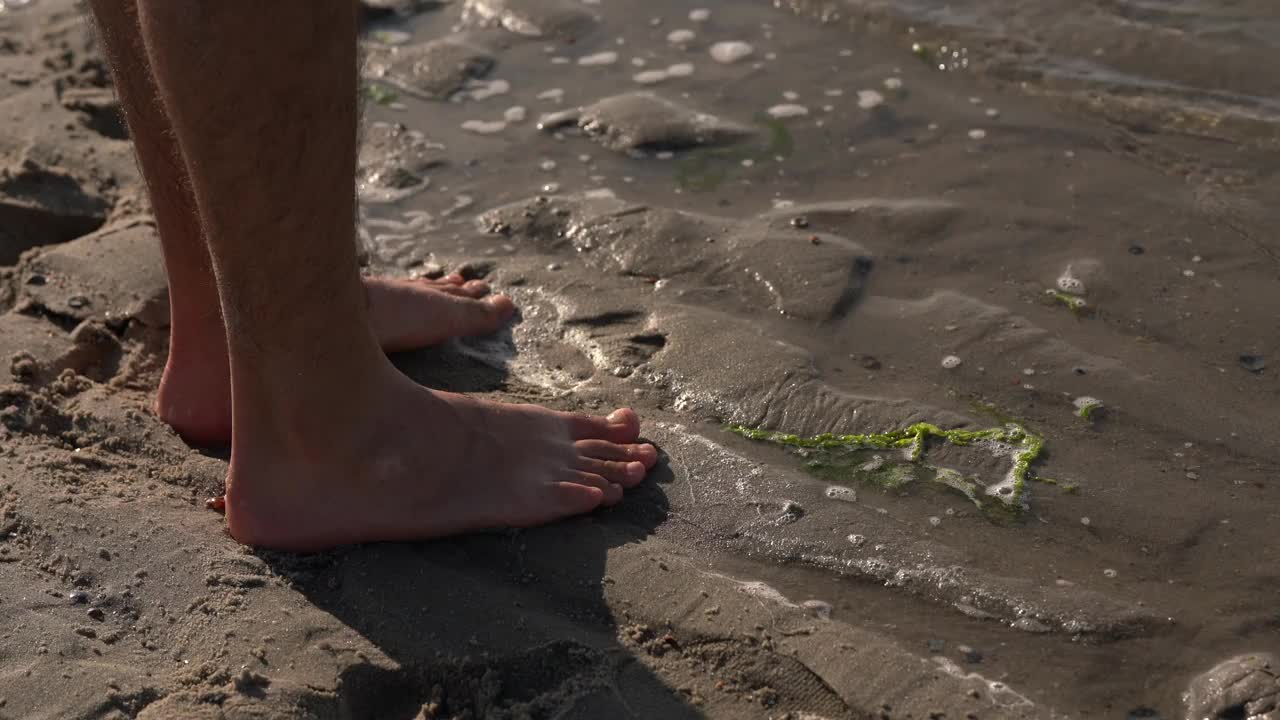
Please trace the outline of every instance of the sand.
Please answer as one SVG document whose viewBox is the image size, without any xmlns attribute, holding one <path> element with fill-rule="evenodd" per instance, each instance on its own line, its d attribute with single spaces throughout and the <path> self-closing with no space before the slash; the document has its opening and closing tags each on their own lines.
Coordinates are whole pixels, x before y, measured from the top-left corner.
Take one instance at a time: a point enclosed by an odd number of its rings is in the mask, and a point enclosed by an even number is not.
<svg viewBox="0 0 1280 720">
<path fill-rule="evenodd" d="M 158 241 L 106 72 L 86 22 L 70 0 L 41 0 L 0 18 L 0 718 L 787 718 L 1276 717 L 1278 440 L 1276 216 L 1280 143 L 1270 5 L 1200 10 L 1217 34 L 1172 11 L 1134 17 L 1098 7 L 1063 23 L 1055 3 L 1024 1 L 997 22 L 967 23 L 980 6 L 924 15 L 873 3 L 711 3 L 694 36 L 673 46 L 667 37 L 691 17 L 688 6 L 526 0 L 368 3 L 359 241 L 367 272 L 484 277 L 522 306 L 520 320 L 497 335 L 393 357 L 413 379 L 433 387 L 588 411 L 628 404 L 640 410 L 663 461 L 623 505 L 546 528 L 294 555 L 239 547 L 204 500 L 221 492 L 227 450 L 189 447 L 150 412 L 167 345 L 168 303 Z M 1016 446 L 943 439 L 948 430 L 1005 429 L 1010 422 L 1044 449 L 1015 477 Z M 913 462 L 898 449 L 834 437 L 903 430 L 919 422 L 938 429 Z M 724 65 L 708 55 L 715 43 L 751 43 L 752 55 Z M 1109 64 L 1109 73 L 1065 74 L 1075 56 Z M 645 88 L 636 73 L 691 66 Z M 1177 59 L 1192 49 L 1216 58 L 1212 70 Z M 575 59 L 608 54 L 617 62 L 583 66 Z M 826 432 L 829 447 L 799 447 Z"/>
</svg>

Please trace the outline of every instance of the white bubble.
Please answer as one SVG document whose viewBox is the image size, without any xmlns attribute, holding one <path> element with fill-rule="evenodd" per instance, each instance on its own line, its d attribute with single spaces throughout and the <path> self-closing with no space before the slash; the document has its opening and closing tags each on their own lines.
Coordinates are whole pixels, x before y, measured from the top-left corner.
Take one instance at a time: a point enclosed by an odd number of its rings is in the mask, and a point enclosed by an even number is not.
<svg viewBox="0 0 1280 720">
<path fill-rule="evenodd" d="M 793 102 L 799 99 L 799 95 L 797 92 L 788 90 L 782 93 L 782 97 L 786 100 Z"/>
<path fill-rule="evenodd" d="M 501 132 L 506 128 L 506 121 L 492 121 L 468 120 L 461 123 L 461 129 L 477 134 L 484 135 L 489 135 Z"/>
<path fill-rule="evenodd" d="M 545 101 L 560 102 L 564 96 L 564 90 L 561 88 L 552 88 L 537 94 L 536 99 Z"/>
<path fill-rule="evenodd" d="M 576 63 L 581 66 L 598 66 L 611 65 L 617 62 L 619 53 L 611 51 L 606 51 L 580 57 Z"/>
<path fill-rule="evenodd" d="M 810 111 L 804 106 L 796 104 L 780 104 L 769 108 L 767 112 L 771 117 L 780 119 L 807 116 Z"/>
<path fill-rule="evenodd" d="M 856 491 L 848 487 L 833 485 L 826 489 L 825 494 L 827 498 L 849 502 L 857 502 L 857 496 Z"/>
<path fill-rule="evenodd" d="M 999 117 L 1001 113 L 997 108 L 987 108 L 985 111 L 985 115 L 988 117 L 995 118 Z"/>
<path fill-rule="evenodd" d="M 1091 525 L 1091 519 L 1086 516 L 1080 518 L 1080 523 L 1086 527 Z"/>
<path fill-rule="evenodd" d="M 511 86 L 508 81 L 499 79 L 488 81 L 475 81 L 473 85 L 469 88 L 472 99 L 479 101 L 493 97 L 506 94 L 510 92 Z"/>
<path fill-rule="evenodd" d="M 858 106 L 863 109 L 870 109 L 881 105 L 884 101 L 883 95 L 877 90 L 858 90 Z"/>
<path fill-rule="evenodd" d="M 648 70 L 633 75 L 633 80 L 637 83 L 644 85 L 650 85 L 659 83 L 667 79 L 669 76 L 666 70 Z"/>
<path fill-rule="evenodd" d="M 697 8 L 690 11 L 688 16 L 691 21 L 696 22 L 705 22 L 709 20 L 711 16 L 711 12 L 709 9 L 701 8 Z"/>
<path fill-rule="evenodd" d="M 1081 280 L 1074 276 L 1072 268 L 1069 266 L 1059 277 L 1055 283 L 1060 291 L 1074 295 L 1084 295 L 1086 291 L 1085 285 Z"/>
<path fill-rule="evenodd" d="M 546 159 L 539 164 L 539 169 L 545 172 L 550 172 L 556 169 L 557 164 L 554 160 Z"/>
<path fill-rule="evenodd" d="M 886 89 L 893 90 L 897 90 L 903 88 L 903 81 L 897 77 L 889 77 L 884 80 L 883 84 Z"/>
<path fill-rule="evenodd" d="M 527 116 L 527 111 L 525 107 L 521 106 L 514 106 L 504 111 L 504 120 L 509 123 L 519 123 L 524 121 Z"/>
<path fill-rule="evenodd" d="M 740 41 L 725 41 L 713 44 L 709 50 L 710 56 L 717 62 L 728 64 L 735 63 L 751 55 L 754 51 L 753 45 Z"/>
<path fill-rule="evenodd" d="M 955 355 L 948 355 L 942 359 L 941 366 L 946 369 L 953 369 L 959 367 L 963 362 L 961 358 Z"/>
<path fill-rule="evenodd" d="M 692 42 L 696 39 L 696 33 L 688 29 L 677 29 L 670 32 L 667 37 L 667 41 L 671 44 L 676 45 L 686 45 Z"/>
<path fill-rule="evenodd" d="M 678 63 L 668 67 L 665 72 L 670 77 L 687 77 L 693 75 L 695 68 L 692 63 Z"/>
<path fill-rule="evenodd" d="M 973 140 L 980 140 L 985 139 L 986 135 L 986 131 L 979 128 L 975 128 L 968 131 L 968 137 Z"/>
</svg>

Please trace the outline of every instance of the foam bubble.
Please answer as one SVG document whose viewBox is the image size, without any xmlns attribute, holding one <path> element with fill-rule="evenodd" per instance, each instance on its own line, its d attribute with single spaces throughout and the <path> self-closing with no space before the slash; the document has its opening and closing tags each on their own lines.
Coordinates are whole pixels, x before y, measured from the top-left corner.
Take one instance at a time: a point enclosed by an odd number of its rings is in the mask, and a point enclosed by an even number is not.
<svg viewBox="0 0 1280 720">
<path fill-rule="evenodd" d="M 767 113 L 774 118 L 781 119 L 807 116 L 809 113 L 809 109 L 801 105 L 788 103 L 789 104 L 781 104 L 768 108 Z"/>
<path fill-rule="evenodd" d="M 596 53 L 578 58 L 577 64 L 581 66 L 600 66 L 611 65 L 617 62 L 619 56 L 617 52 L 611 51 L 605 51 Z"/>
<path fill-rule="evenodd" d="M 667 75 L 671 77 L 686 77 L 691 76 L 694 72 L 695 68 L 692 63 L 679 63 L 669 66 L 666 70 Z"/>
<path fill-rule="evenodd" d="M 857 496 L 856 491 L 847 487 L 836 485 L 828 487 L 824 492 L 827 498 L 848 502 L 857 502 Z"/>
<path fill-rule="evenodd" d="M 879 91 L 867 89 L 858 91 L 858 106 L 863 109 L 870 109 L 881 105 L 884 101 L 884 97 Z"/>
<path fill-rule="evenodd" d="M 506 129 L 507 123 L 504 121 L 494 121 L 468 120 L 461 123 L 461 129 L 473 133 L 483 135 L 490 135 L 499 133 Z"/>
<path fill-rule="evenodd" d="M 563 88 L 552 88 L 536 94 L 536 99 L 546 101 L 558 102 L 562 101 L 565 94 Z"/>
<path fill-rule="evenodd" d="M 903 81 L 897 77 L 889 77 L 884 80 L 883 84 L 886 89 L 893 90 L 900 90 L 903 86 Z"/>
<path fill-rule="evenodd" d="M 711 16 L 711 10 L 704 8 L 697 8 L 690 11 L 688 15 L 690 21 L 697 22 L 705 22 L 709 20 Z"/>
<path fill-rule="evenodd" d="M 968 137 L 973 140 L 981 140 L 986 138 L 986 131 L 979 128 L 975 128 L 968 131 Z"/>
<path fill-rule="evenodd" d="M 713 44 L 709 50 L 710 56 L 717 62 L 728 64 L 739 62 L 754 53 L 753 46 L 743 41 L 724 41 Z"/>
<path fill-rule="evenodd" d="M 506 94 L 510 92 L 511 86 L 508 81 L 499 79 L 489 81 L 479 80 L 474 81 L 469 87 L 469 93 L 472 99 L 480 101 L 493 97 Z"/>
<path fill-rule="evenodd" d="M 671 44 L 679 46 L 688 44 L 692 42 L 696 39 L 696 33 L 688 29 L 676 29 L 667 34 L 667 41 Z"/>
<path fill-rule="evenodd" d="M 519 123 L 524 121 L 527 117 L 527 111 L 525 107 L 521 106 L 514 106 L 504 111 L 504 120 L 509 123 Z"/>
<path fill-rule="evenodd" d="M 651 85 L 659 83 L 665 80 L 669 77 L 666 70 L 647 70 L 633 75 L 633 80 L 637 83 L 644 85 Z"/>
</svg>

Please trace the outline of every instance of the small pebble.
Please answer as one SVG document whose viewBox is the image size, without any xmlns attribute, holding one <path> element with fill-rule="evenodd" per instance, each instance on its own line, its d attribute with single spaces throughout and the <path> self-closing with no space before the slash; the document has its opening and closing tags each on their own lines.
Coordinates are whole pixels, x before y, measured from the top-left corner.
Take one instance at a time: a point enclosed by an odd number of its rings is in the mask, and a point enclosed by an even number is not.
<svg viewBox="0 0 1280 720">
<path fill-rule="evenodd" d="M 104 620 L 105 615 L 102 609 L 94 607 L 96 608 L 90 608 L 87 612 L 87 616 L 92 619 L 96 621 L 100 621 Z"/>
<path fill-rule="evenodd" d="M 1087 527 L 1091 525 L 1091 519 L 1086 516 L 1080 518 L 1080 522 L 1082 525 Z"/>
<path fill-rule="evenodd" d="M 962 364 L 962 360 L 960 357 L 953 355 L 948 355 L 942 359 L 941 364 L 944 369 L 953 369 L 958 367 Z"/>
<path fill-rule="evenodd" d="M 957 645 L 956 650 L 962 655 L 964 660 L 969 663 L 974 664 L 980 663 L 983 659 L 983 654 L 973 647 L 966 645 Z"/>
<path fill-rule="evenodd" d="M 668 67 L 665 72 L 670 77 L 687 77 L 693 75 L 695 69 L 693 64 L 689 63 L 678 63 Z"/>
<path fill-rule="evenodd" d="M 897 90 L 903 88 L 903 82 L 900 78 L 894 77 L 884 79 L 883 84 L 886 89 L 893 90 Z"/>
<path fill-rule="evenodd" d="M 986 135 L 986 131 L 980 128 L 976 128 L 968 131 L 968 137 L 971 139 L 976 141 L 985 139 Z"/>
<path fill-rule="evenodd" d="M 539 164 L 539 169 L 545 172 L 549 172 L 555 170 L 557 166 L 557 164 L 554 160 L 546 159 Z"/>
<path fill-rule="evenodd" d="M 525 107 L 521 106 L 515 106 L 507 109 L 504 113 L 504 120 L 509 123 L 519 123 L 524 121 L 527 116 L 527 111 Z"/>
<path fill-rule="evenodd" d="M 929 524 L 935 527 L 940 526 L 942 521 L 940 517 L 936 516 L 932 516 L 928 518 Z"/>
<path fill-rule="evenodd" d="M 711 11 L 708 9 L 702 8 L 698 8 L 690 11 L 688 15 L 690 21 L 697 22 L 705 22 L 709 20 L 711 16 Z"/>
<path fill-rule="evenodd" d="M 86 604 L 89 600 L 89 594 L 82 591 L 75 591 L 68 594 L 68 599 L 74 604 Z"/>
<path fill-rule="evenodd" d="M 996 118 L 1000 116 L 1000 111 L 995 108 L 989 108 L 985 110 L 985 115 L 992 118 Z"/>
<path fill-rule="evenodd" d="M 109 550 L 105 548 L 100 548 L 96 551 L 99 557 L 105 560 L 110 560 L 112 556 Z"/>
<path fill-rule="evenodd" d="M 847 536 L 847 540 L 856 547 L 862 547 L 866 542 L 866 537 L 862 535 L 858 534 L 851 534 Z"/>
<path fill-rule="evenodd" d="M 1117 575 L 1117 571 L 1111 568 L 1103 569 L 1103 575 L 1108 578 L 1115 578 Z"/>
</svg>

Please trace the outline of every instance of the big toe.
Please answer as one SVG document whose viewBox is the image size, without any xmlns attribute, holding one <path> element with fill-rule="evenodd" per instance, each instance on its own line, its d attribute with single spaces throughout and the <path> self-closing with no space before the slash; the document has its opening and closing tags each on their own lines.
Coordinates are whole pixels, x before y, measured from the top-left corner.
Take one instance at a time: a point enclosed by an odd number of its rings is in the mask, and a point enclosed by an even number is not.
<svg viewBox="0 0 1280 720">
<path fill-rule="evenodd" d="M 606 416 L 570 415 L 571 432 L 574 440 L 604 440 L 616 443 L 632 443 L 638 438 L 640 429 L 640 418 L 631 408 L 621 408 Z"/>
</svg>

